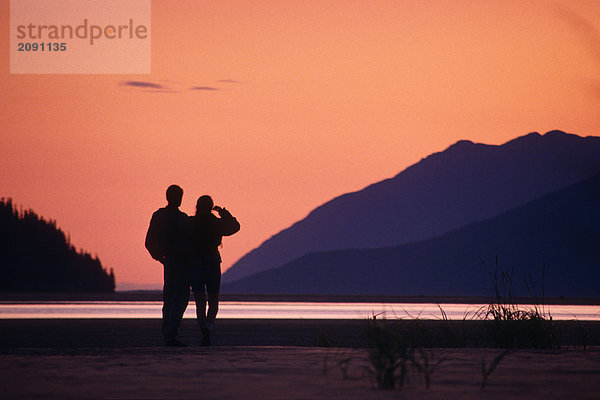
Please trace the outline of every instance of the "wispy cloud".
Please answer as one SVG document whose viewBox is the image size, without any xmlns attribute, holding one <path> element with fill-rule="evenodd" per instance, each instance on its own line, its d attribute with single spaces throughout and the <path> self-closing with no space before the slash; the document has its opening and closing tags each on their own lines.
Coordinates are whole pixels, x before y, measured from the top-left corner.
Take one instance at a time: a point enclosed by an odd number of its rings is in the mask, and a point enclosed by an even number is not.
<svg viewBox="0 0 600 400">
<path fill-rule="evenodd" d="M 126 81 L 121 83 L 124 84 L 122 85 L 143 88 L 148 88 L 161 90 L 162 89 L 166 89 L 164 86 L 156 83 L 144 81 Z"/>
<path fill-rule="evenodd" d="M 147 90 L 142 90 L 142 92 L 153 93 L 180 93 L 179 91 L 173 90 L 151 90 L 145 89 Z"/>
<path fill-rule="evenodd" d="M 197 86 L 190 88 L 190 90 L 203 91 L 216 91 L 220 90 L 219 88 L 208 86 Z"/>
<path fill-rule="evenodd" d="M 177 92 L 179 93 L 187 91 L 218 91 L 223 90 L 217 86 L 202 85 L 192 86 L 191 87 L 182 82 L 172 81 L 164 79 L 157 82 L 145 81 L 124 81 L 120 83 L 123 86 L 127 86 L 137 88 L 144 92 L 161 93 L 173 93 Z M 242 82 L 228 79 L 223 80 L 219 80 L 216 82 L 235 84 Z"/>
</svg>

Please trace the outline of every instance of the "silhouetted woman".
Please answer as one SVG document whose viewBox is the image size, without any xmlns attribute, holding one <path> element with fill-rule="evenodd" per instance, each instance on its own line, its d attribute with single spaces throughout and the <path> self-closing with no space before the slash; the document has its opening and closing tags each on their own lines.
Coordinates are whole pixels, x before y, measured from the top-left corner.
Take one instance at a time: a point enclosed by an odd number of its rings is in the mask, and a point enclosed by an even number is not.
<svg viewBox="0 0 600 400">
<path fill-rule="evenodd" d="M 191 285 L 194 293 L 198 320 L 203 336 L 202 345 L 210 345 L 212 329 L 218 310 L 218 306 L 221 276 L 221 258 L 218 249 L 222 241 L 222 237 L 232 235 L 240 230 L 240 223 L 224 208 L 214 205 L 212 198 L 207 195 L 199 197 L 196 206 L 196 214 L 191 218 L 192 240 L 192 256 L 190 274 Z M 206 304 L 208 298 L 208 314 L 206 310 Z M 213 214 L 213 210 L 218 213 L 219 217 Z"/>
</svg>

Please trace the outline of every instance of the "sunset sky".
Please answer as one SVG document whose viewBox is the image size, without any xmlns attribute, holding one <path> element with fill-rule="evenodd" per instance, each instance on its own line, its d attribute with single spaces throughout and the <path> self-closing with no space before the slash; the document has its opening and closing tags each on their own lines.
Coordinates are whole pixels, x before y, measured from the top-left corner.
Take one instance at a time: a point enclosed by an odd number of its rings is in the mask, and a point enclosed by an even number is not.
<svg viewBox="0 0 600 400">
<path fill-rule="evenodd" d="M 185 189 L 182 211 L 193 214 L 195 201 L 202 194 L 212 194 L 216 204 L 227 207 L 242 223 L 238 235 L 225 239 L 222 251 L 224 269 L 274 234 L 306 216 L 309 211 L 336 196 L 392 176 L 431 153 L 441 151 L 461 138 L 496 145 L 527 133 L 558 129 L 584 136 L 600 136 L 600 2 L 596 0 L 543 1 L 500 0 L 410 1 L 152 1 L 152 74 L 146 75 L 9 75 L 9 1 L 1 1 L 0 48 L 2 63 L 0 86 L 0 195 L 57 222 L 77 247 L 98 255 L 105 268 L 113 268 L 118 282 L 161 283 L 163 270 L 144 250 L 144 237 L 152 211 L 165 205 L 165 187 L 175 182 Z"/>
</svg>

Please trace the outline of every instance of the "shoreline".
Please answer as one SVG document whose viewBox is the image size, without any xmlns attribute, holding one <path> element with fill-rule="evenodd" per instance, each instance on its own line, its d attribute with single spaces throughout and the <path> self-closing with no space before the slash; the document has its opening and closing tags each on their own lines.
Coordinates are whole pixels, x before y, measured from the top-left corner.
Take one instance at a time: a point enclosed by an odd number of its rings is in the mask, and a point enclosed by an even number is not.
<svg viewBox="0 0 600 400">
<path fill-rule="evenodd" d="M 162 348 L 161 319 L 0 319 L 0 354 L 11 353 L 36 349 L 43 352 L 70 351 L 77 349 L 87 349 L 134 348 L 139 347 Z M 329 347 L 344 348 L 367 348 L 365 320 L 287 319 L 217 319 L 213 339 L 214 347 L 231 346 Z M 479 348 L 488 347 L 486 333 L 493 325 L 493 321 L 467 320 L 399 320 L 387 319 L 386 324 L 391 327 L 412 327 L 431 339 L 431 347 L 464 348 Z M 556 335 L 562 348 L 600 348 L 600 321 L 555 321 Z M 192 347 L 200 347 L 201 341 L 200 329 L 194 319 L 184 319 L 180 330 L 179 339 Z"/>
<path fill-rule="evenodd" d="M 221 301 L 252 302 L 303 302 L 326 303 L 405 303 L 420 304 L 424 303 L 435 304 L 489 304 L 495 302 L 495 297 L 491 296 L 464 297 L 458 296 L 406 296 L 384 295 L 282 295 L 260 294 L 233 294 L 221 293 Z M 28 293 L 4 292 L 0 294 L 0 303 L 31 302 L 99 301 L 114 302 L 137 302 L 162 301 L 162 291 L 123 291 L 110 293 L 65 293 L 45 292 Z M 515 297 L 515 304 L 566 305 L 600 305 L 600 298 L 553 298 Z M 193 301 L 193 293 L 189 298 Z"/>
</svg>

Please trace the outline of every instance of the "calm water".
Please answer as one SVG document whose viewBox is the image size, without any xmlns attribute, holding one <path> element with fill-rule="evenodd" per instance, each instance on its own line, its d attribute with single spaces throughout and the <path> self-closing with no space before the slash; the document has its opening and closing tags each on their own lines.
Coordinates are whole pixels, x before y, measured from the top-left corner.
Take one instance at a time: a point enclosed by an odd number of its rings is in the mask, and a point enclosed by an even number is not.
<svg viewBox="0 0 600 400">
<path fill-rule="evenodd" d="M 244 318 L 259 319 L 263 318 L 286 319 L 363 319 L 375 315 L 384 315 L 388 318 L 407 318 L 438 319 L 442 318 L 441 308 L 449 319 L 458 319 L 469 318 L 485 306 L 473 304 L 442 304 L 384 303 L 312 303 L 290 302 L 241 302 L 225 301 L 220 303 L 219 318 Z M 16 318 L 21 319 L 44 318 L 160 318 L 162 304 L 158 302 L 88 302 L 0 303 L 0 319 Z M 600 306 L 572 305 L 552 305 L 544 308 L 556 320 L 575 320 L 600 321 Z M 185 313 L 185 318 L 195 318 L 195 306 L 191 301 Z M 527 309 L 532 306 L 522 305 L 519 309 Z"/>
</svg>

